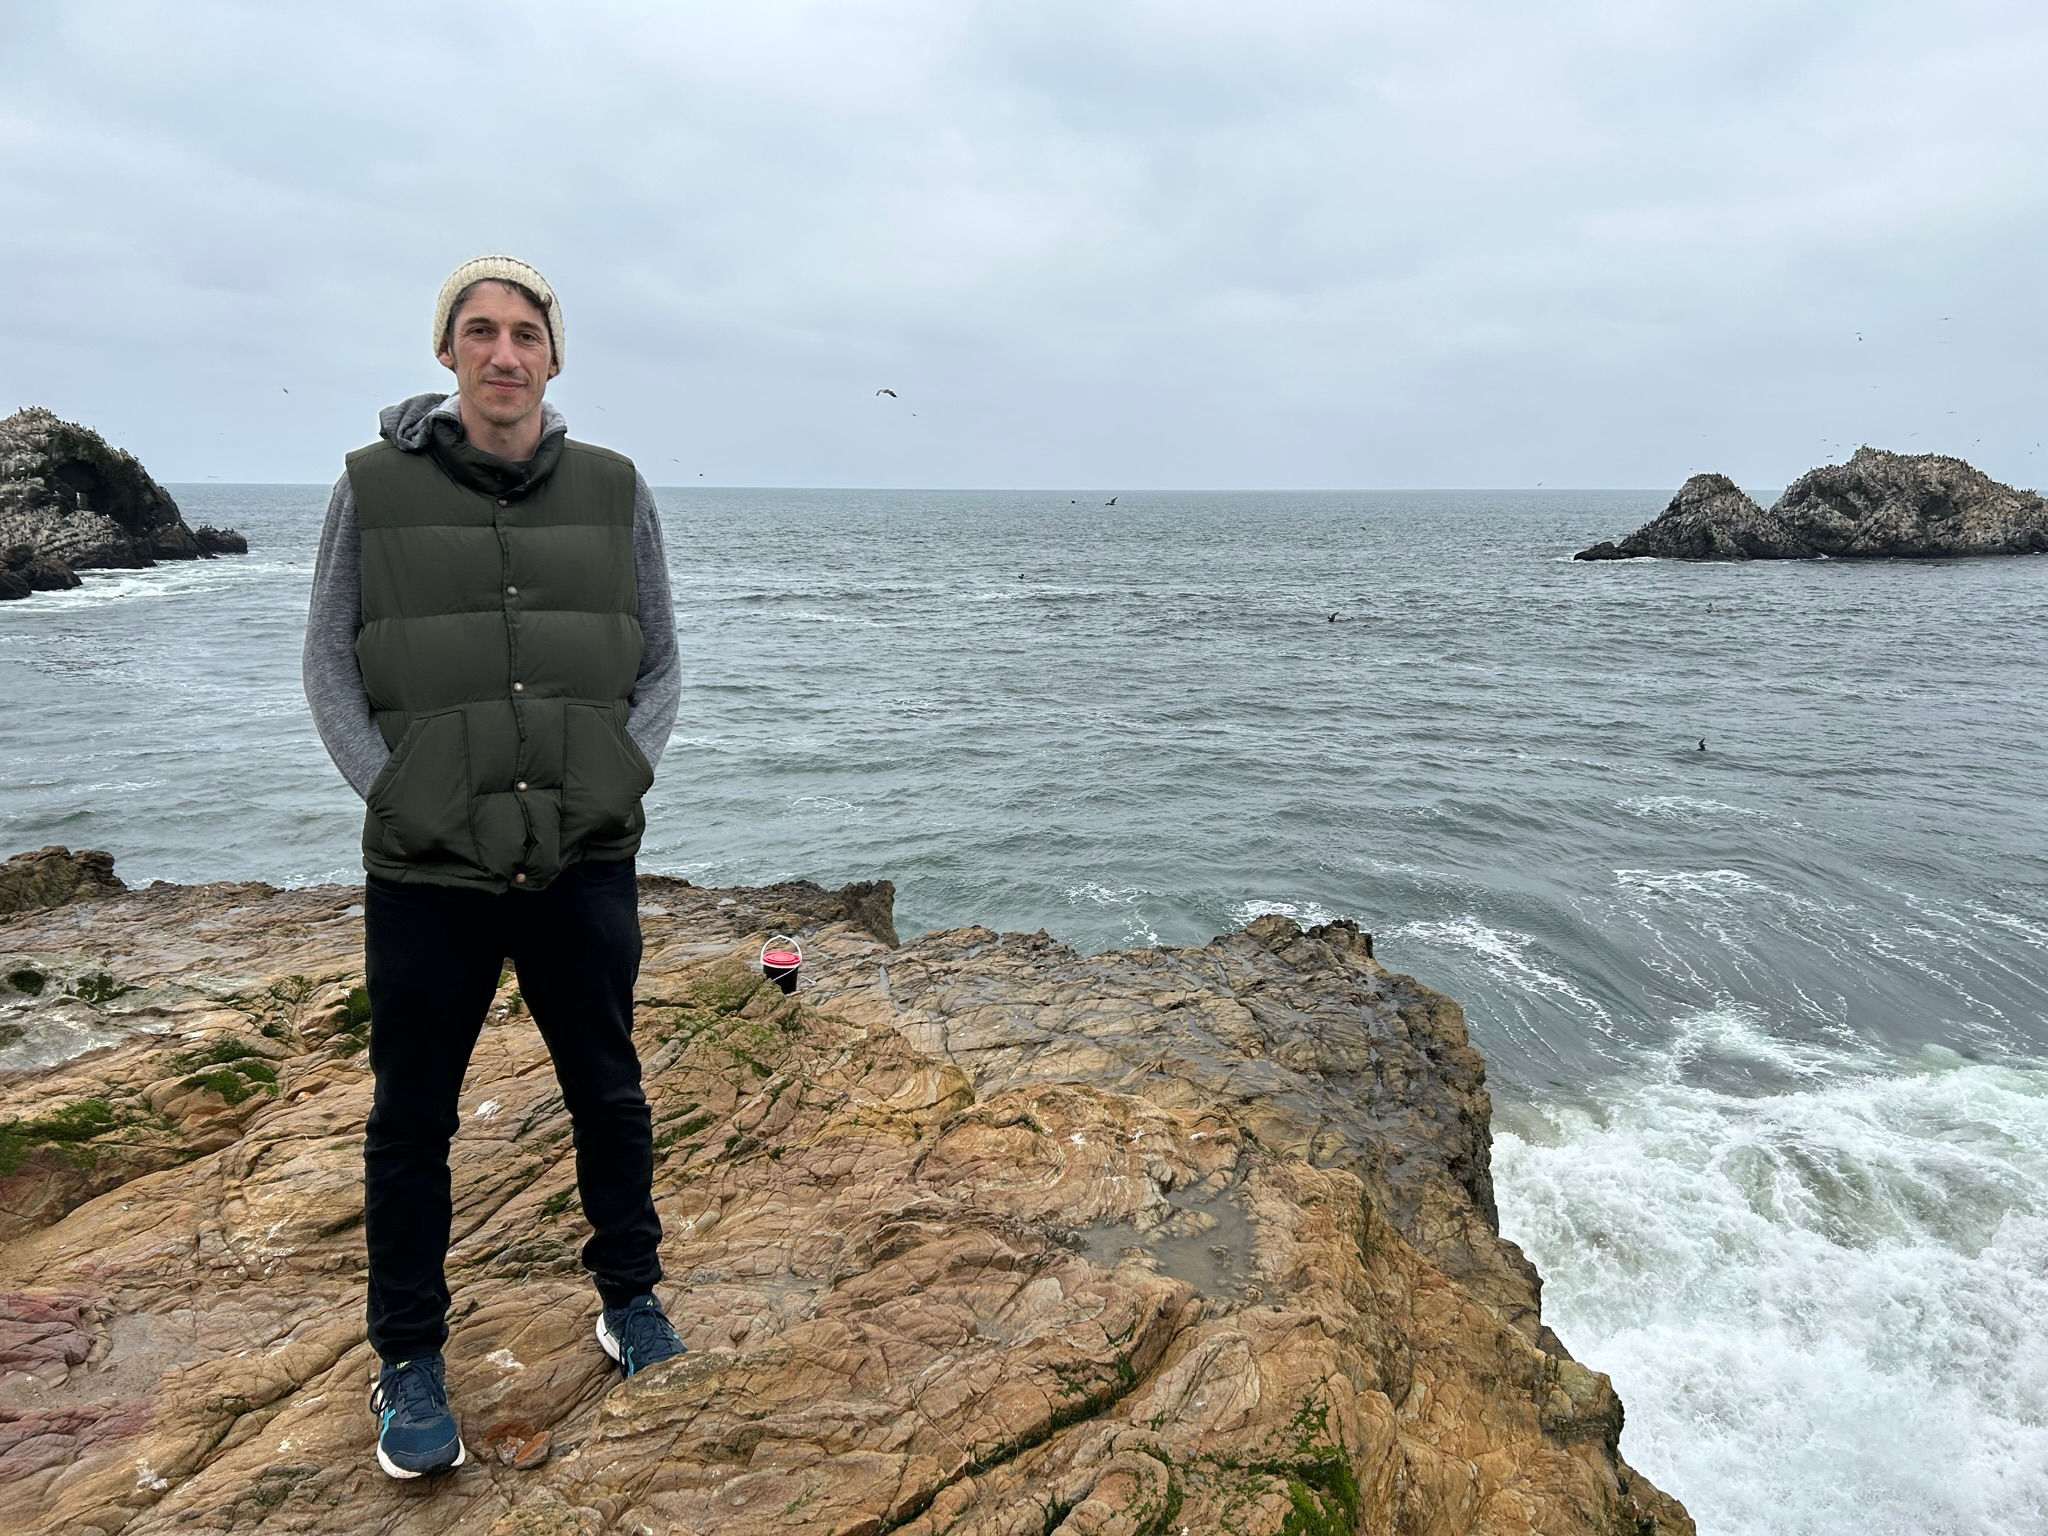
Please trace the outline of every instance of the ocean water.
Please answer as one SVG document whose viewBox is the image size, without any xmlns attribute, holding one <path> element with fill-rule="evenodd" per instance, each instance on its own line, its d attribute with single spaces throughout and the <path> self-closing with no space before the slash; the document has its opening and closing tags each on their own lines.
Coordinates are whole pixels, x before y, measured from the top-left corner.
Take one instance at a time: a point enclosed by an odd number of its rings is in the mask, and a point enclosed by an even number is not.
<svg viewBox="0 0 2048 1536">
<path fill-rule="evenodd" d="M 1571 550 L 1634 527 L 1662 505 L 1659 493 L 1123 493 L 715 491 L 661 491 L 686 669 L 683 709 L 653 794 L 644 865 L 710 883 L 892 877 L 905 933 L 969 922 L 1048 931 L 1082 949 L 1199 942 L 1264 912 L 1360 919 L 1386 961 L 1460 999 L 1491 1069 L 1503 1224 L 1546 1274 L 1546 1316 L 1579 1357 L 1612 1374 L 1629 1410 L 1623 1450 L 1715 1535 L 2041 1532 L 2048 1510 L 2048 562 L 1574 565 Z M 249 558 L 90 577 L 79 591 L 0 606 L 0 852 L 56 841 L 112 849 L 126 879 L 352 878 L 360 810 L 320 751 L 298 695 L 297 656 L 322 488 L 178 486 L 188 518 L 242 527 Z"/>
</svg>

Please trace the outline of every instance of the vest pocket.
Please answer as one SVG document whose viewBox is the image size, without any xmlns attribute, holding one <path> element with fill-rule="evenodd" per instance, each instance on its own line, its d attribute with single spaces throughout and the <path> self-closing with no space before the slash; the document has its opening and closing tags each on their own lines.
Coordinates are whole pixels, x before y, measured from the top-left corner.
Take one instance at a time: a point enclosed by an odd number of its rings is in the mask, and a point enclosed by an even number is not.
<svg viewBox="0 0 2048 1536">
<path fill-rule="evenodd" d="M 639 803 L 654 777 L 643 756 L 626 735 L 612 706 L 568 703 L 564 711 L 564 768 L 560 843 L 565 855 L 581 843 L 637 835 L 642 825 Z"/>
<path fill-rule="evenodd" d="M 474 866 L 479 858 L 471 821 L 469 750 L 465 711 L 459 708 L 414 717 L 367 796 L 369 819 L 365 842 L 370 852 L 409 861 L 452 860 Z"/>
</svg>

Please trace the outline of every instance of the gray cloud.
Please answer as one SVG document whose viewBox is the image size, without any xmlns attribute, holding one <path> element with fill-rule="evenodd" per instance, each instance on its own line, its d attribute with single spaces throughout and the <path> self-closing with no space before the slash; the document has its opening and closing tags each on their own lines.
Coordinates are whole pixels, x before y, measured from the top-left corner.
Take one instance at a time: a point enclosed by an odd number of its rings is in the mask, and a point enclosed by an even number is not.
<svg viewBox="0 0 2048 1536">
<path fill-rule="evenodd" d="M 564 296 L 571 362 L 555 391 L 580 433 L 635 454 L 658 482 L 918 485 L 1665 485 L 1710 466 L 1766 489 L 1856 441 L 1959 452 L 2022 484 L 2044 480 L 2035 367 L 2048 319 L 2034 270 L 2043 245 L 2048 15 L 2032 4 L 1560 2 L 1555 4 L 837 3 L 824 4 L 349 7 L 105 4 L 5 8 L 0 98 L 0 409 L 35 400 L 104 429 L 167 478 L 328 479 L 385 400 L 439 383 L 424 334 L 440 277 L 466 255 L 505 248 L 541 265 Z"/>
</svg>

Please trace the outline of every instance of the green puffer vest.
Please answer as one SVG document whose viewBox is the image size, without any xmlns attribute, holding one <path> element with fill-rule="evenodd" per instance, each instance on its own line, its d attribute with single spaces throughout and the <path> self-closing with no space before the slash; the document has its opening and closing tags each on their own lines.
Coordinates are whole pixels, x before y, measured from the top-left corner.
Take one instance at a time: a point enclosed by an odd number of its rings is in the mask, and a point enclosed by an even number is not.
<svg viewBox="0 0 2048 1536">
<path fill-rule="evenodd" d="M 540 888 L 578 860 L 628 857 L 637 850 L 644 825 L 640 802 L 654 774 L 623 728 L 643 651 L 633 553 L 635 474 L 631 461 L 600 448 L 565 441 L 552 471 L 522 494 L 499 499 L 456 482 L 431 455 L 380 442 L 349 455 L 346 464 L 361 532 L 362 622 L 355 649 L 368 695 L 392 755 L 368 791 L 363 844 L 366 870 L 387 879 L 499 891 Z"/>
</svg>

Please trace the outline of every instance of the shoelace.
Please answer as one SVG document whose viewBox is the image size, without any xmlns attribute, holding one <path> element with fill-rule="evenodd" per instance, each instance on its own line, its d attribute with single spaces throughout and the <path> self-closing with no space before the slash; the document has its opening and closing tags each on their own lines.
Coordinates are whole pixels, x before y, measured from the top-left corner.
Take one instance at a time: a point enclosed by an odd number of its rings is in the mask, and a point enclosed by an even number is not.
<svg viewBox="0 0 2048 1536">
<path fill-rule="evenodd" d="M 634 1306 L 623 1315 L 619 1342 L 627 1362 L 636 1369 L 650 1349 L 673 1339 L 673 1328 L 657 1306 Z"/>
<path fill-rule="evenodd" d="M 384 1389 L 383 1405 L 386 1409 L 397 1408 L 404 1418 L 418 1420 L 435 1416 L 446 1409 L 447 1400 L 440 1361 L 408 1362 L 393 1373 Z"/>
</svg>

